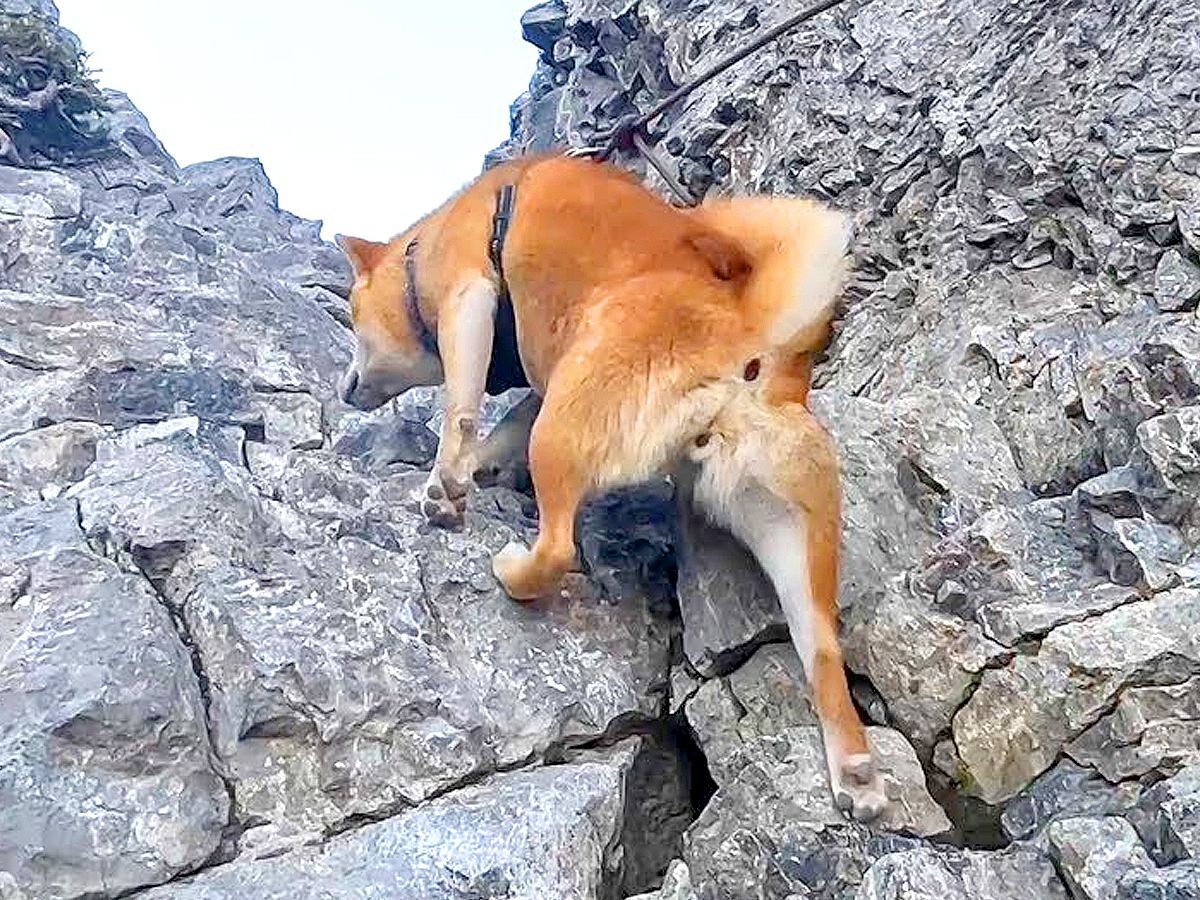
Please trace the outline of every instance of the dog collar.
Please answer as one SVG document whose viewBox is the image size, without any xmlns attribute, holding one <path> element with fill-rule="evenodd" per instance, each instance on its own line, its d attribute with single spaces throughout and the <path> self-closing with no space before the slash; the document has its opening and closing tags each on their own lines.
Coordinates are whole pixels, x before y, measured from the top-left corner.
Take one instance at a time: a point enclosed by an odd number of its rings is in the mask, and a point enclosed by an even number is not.
<svg viewBox="0 0 1200 900">
<path fill-rule="evenodd" d="M 416 252 L 418 243 L 414 238 L 405 249 L 405 265 L 406 285 L 404 295 L 405 308 L 413 330 L 422 348 L 427 352 L 437 357 L 439 353 L 436 336 L 430 329 L 420 311 L 416 273 Z"/>
</svg>

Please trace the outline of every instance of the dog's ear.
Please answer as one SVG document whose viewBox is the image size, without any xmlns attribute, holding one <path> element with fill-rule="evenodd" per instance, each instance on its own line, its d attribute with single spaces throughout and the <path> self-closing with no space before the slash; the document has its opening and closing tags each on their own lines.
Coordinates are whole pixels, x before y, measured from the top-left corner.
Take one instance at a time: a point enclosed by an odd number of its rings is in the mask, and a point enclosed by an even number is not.
<svg viewBox="0 0 1200 900">
<path fill-rule="evenodd" d="M 727 281 L 739 280 L 748 275 L 752 268 L 750 259 L 742 247 L 733 239 L 711 229 L 691 231 L 684 238 L 684 242 L 701 256 L 708 264 L 717 278 Z"/>
<path fill-rule="evenodd" d="M 387 249 L 387 244 L 339 234 L 334 238 L 337 244 L 349 259 L 356 275 L 369 274 L 377 265 Z"/>
</svg>

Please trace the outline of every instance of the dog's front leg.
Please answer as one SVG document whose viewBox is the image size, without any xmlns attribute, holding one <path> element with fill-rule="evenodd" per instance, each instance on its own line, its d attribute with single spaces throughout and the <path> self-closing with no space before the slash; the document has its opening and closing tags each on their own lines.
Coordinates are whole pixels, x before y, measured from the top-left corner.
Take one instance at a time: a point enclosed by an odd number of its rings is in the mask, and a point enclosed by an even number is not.
<svg viewBox="0 0 1200 900">
<path fill-rule="evenodd" d="M 481 277 L 459 288 L 438 320 L 438 340 L 445 376 L 445 401 L 444 416 L 435 464 L 420 497 L 422 513 L 429 522 L 447 528 L 461 523 L 467 494 L 476 465 L 478 444 L 478 421 L 492 349 L 497 293 L 491 282 Z"/>
</svg>

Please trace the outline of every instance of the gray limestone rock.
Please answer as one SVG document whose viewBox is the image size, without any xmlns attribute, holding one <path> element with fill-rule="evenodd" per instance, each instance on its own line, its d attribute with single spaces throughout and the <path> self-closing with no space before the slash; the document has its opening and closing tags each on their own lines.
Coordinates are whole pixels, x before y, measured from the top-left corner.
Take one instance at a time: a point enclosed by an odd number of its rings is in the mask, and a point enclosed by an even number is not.
<svg viewBox="0 0 1200 900">
<path fill-rule="evenodd" d="M 749 661 L 728 676 L 706 682 L 686 704 L 686 715 L 702 746 L 719 789 L 685 837 L 685 858 L 692 875 L 693 888 L 699 898 L 787 895 L 789 891 L 840 891 L 855 883 L 870 859 L 890 850 L 915 844 L 915 840 L 888 833 L 930 836 L 948 831 L 951 823 L 930 796 L 914 751 L 899 733 L 879 726 L 868 729 L 868 739 L 889 787 L 891 802 L 874 830 L 850 822 L 833 806 L 819 726 L 806 694 L 801 667 L 790 645 L 770 645 L 760 648 Z"/>
<path fill-rule="evenodd" d="M 1124 814 L 1135 808 L 1141 794 L 1141 787 L 1136 781 L 1128 781 L 1112 784 L 1092 770 L 1065 759 L 1056 764 L 1005 805 L 1001 819 L 1004 835 L 1013 840 L 1041 840 L 1047 825 L 1064 818 L 1106 816 Z"/>
<path fill-rule="evenodd" d="M 1068 743 L 1105 716 L 1124 689 L 1173 683 L 1188 675 L 1200 659 L 1200 597 L 1192 588 L 1179 588 L 1146 600 L 1127 604 L 1087 621 L 1059 626 L 1043 640 L 1036 654 L 1018 656 L 1007 668 L 986 672 L 979 687 L 954 719 L 954 739 L 960 756 L 969 770 L 973 794 L 994 803 L 1011 797 L 1050 765 Z"/>
<path fill-rule="evenodd" d="M 1152 868 L 1153 864 L 1140 841 L 1137 832 L 1125 819 L 1118 817 L 1099 818 L 1068 818 L 1052 823 L 1046 832 L 1052 854 L 1074 896 L 1080 900 L 1117 900 L 1118 886 L 1130 871 Z"/>
<path fill-rule="evenodd" d="M 1145 492 L 1149 511 L 1161 520 L 1187 525 L 1191 524 L 1197 500 L 1200 496 L 1200 406 L 1185 406 L 1143 421 L 1137 428 L 1132 463 L 1144 475 L 1147 485 Z"/>
<path fill-rule="evenodd" d="M 0 441 L 0 496 L 7 494 L 14 504 L 34 503 L 43 498 L 50 499 L 81 478 L 89 465 L 94 461 L 96 444 L 105 433 L 101 427 L 89 422 L 67 422 L 41 428 Z"/>
<path fill-rule="evenodd" d="M 1158 869 L 1131 871 L 1123 877 L 1119 886 L 1117 897 L 1121 900 L 1197 900 L 1200 896 L 1200 865 L 1194 861 L 1189 861 Z"/>
<path fill-rule="evenodd" d="M 406 504 L 407 489 L 396 480 L 358 476 L 339 457 L 298 454 L 285 458 L 269 499 L 260 496 L 246 473 L 218 460 L 186 429 L 101 443 L 96 467 L 76 490 L 86 533 L 144 572 L 184 620 L 213 695 L 210 716 L 215 748 L 235 788 L 239 817 L 270 829 L 246 839 L 258 843 L 328 830 L 356 817 L 377 816 L 421 802 L 469 778 L 536 759 L 557 747 L 600 737 L 625 719 L 652 719 L 665 695 L 667 626 L 649 614 L 644 596 L 613 605 L 578 578 L 557 601 L 524 607 L 506 599 L 490 574 L 490 554 L 520 532 L 479 510 L 464 533 L 431 532 Z"/>
<path fill-rule="evenodd" d="M 1065 900 L 1066 895 L 1049 860 L 1026 849 L 1014 849 L 998 853 L 967 851 L 937 852 L 927 847 L 890 853 L 877 860 L 865 874 L 854 900 L 1005 900 L 1019 897 L 1023 900 Z"/>
<path fill-rule="evenodd" d="M 1170 778 L 1147 790 L 1130 816 L 1155 861 L 1162 866 L 1188 860 L 1200 860 L 1200 767 L 1192 763 Z"/>
<path fill-rule="evenodd" d="M 696 894 L 692 891 L 690 873 L 686 863 L 677 859 L 672 861 L 658 890 L 626 898 L 626 900 L 694 900 Z"/>
<path fill-rule="evenodd" d="M 650 126 L 682 182 L 697 195 L 757 191 L 821 195 L 855 216 L 854 269 L 811 403 L 836 438 L 843 464 L 842 640 L 877 728 L 871 736 L 900 789 L 887 831 L 848 824 L 830 807 L 817 731 L 772 595 L 743 549 L 724 534 L 686 527 L 677 578 L 663 486 L 597 500 L 580 519 L 581 568 L 560 598 L 522 607 L 505 600 L 489 574 L 489 553 L 532 534 L 534 506 L 517 475 L 472 496 L 463 532 L 430 531 L 408 504 L 435 447 L 437 394 L 419 390 L 366 417 L 335 400 L 335 381 L 348 356 L 349 268 L 315 223 L 286 214 L 258 162 L 226 158 L 181 169 L 125 95 L 93 92 L 66 136 L 25 114 L 9 133 L 24 164 L 0 166 L 0 504 L 22 533 L 0 553 L 0 708 L 0 806 L 0 897 L 78 897 L 123 894 L 205 867 L 155 896 L 367 896 L 389 888 L 419 896 L 612 897 L 644 890 L 672 854 L 683 858 L 659 896 L 742 900 L 1066 896 L 1042 848 L 1053 847 L 1075 890 L 1132 900 L 1197 897 L 1189 767 L 1196 763 L 1200 346 L 1194 309 L 1199 223 L 1200 6 L 1151 0 L 981 4 L 976 0 L 853 1 L 822 14 L 706 85 Z M 538 5 L 521 24 L 541 56 L 529 89 L 512 107 L 513 138 L 489 162 L 525 149 L 584 145 L 793 12 L 777 0 L 565 0 Z M 636 730 L 657 734 L 683 712 L 718 786 L 680 848 L 681 748 L 577 751 Z M 964 835 L 976 836 L 961 791 L 996 805 L 980 814 L 1034 845 L 987 852 L 928 841 L 950 824 L 928 795 L 922 760 Z M 76 65 L 80 47 L 43 0 L 6 0 L 0 18 L 35 30 L 50 65 Z M 1136 826 L 1154 863 L 1125 870 L 1091 836 L 1137 856 L 1119 814 Z M 3 67 L 0 78 L 19 101 L 29 89 Z"/>
<path fill-rule="evenodd" d="M 1181 764 L 1200 759 L 1200 678 L 1192 677 L 1178 683 L 1127 688 L 1120 695 L 1113 709 L 1067 745 L 1066 750 L 1073 759 L 1091 766 L 1113 782 L 1140 776 L 1156 771 L 1172 771 Z"/>
<path fill-rule="evenodd" d="M 760 648 L 747 662 L 727 677 L 706 682 L 685 706 L 688 719 L 704 749 L 712 775 L 721 788 L 741 782 L 744 770 L 758 773 L 764 780 L 753 780 L 757 789 L 775 782 L 771 792 L 762 796 L 760 815 L 767 815 L 770 804 L 803 809 L 803 819 L 822 826 L 845 824 L 847 820 L 833 807 L 817 718 L 807 694 L 807 685 L 796 652 L 789 645 L 773 644 Z M 924 774 L 911 747 L 899 733 L 887 728 L 871 727 L 867 734 L 881 770 L 892 783 L 892 801 L 879 824 L 891 830 L 925 836 L 943 833 L 951 828 L 949 820 L 926 791 Z"/>
<path fill-rule="evenodd" d="M 1154 287 L 1156 304 L 1164 311 L 1177 311 L 1195 307 L 1196 301 L 1200 299 L 1200 267 L 1186 258 L 1176 249 L 1172 248 L 1163 254 L 1155 271 Z"/>
<path fill-rule="evenodd" d="M 401 896 L 415 900 L 458 900 L 465 897 L 558 898 L 565 900 L 606 900 L 620 878 L 623 779 L 630 753 L 618 751 L 606 759 L 501 774 L 397 816 L 329 839 L 322 847 L 298 850 L 277 859 L 241 861 L 213 868 L 189 880 L 144 893 L 146 900 L 364 900 L 385 896 Z"/>
<path fill-rule="evenodd" d="M 21 896 L 56 899 L 116 894 L 165 880 L 203 864 L 217 849 L 229 816 L 229 797 L 213 758 L 205 722 L 207 699 L 193 670 L 190 652 L 174 626 L 169 612 L 146 579 L 93 552 L 79 529 L 73 503 L 32 504 L 0 519 L 0 667 L 0 865 Z"/>
<path fill-rule="evenodd" d="M 1137 593 L 1110 583 L 1092 564 L 1095 551 L 1069 505 L 1057 500 L 1039 500 L 1017 509 L 994 509 L 932 550 L 923 567 L 909 579 L 914 589 L 930 599 L 935 610 L 978 623 L 986 637 L 1006 647 L 1041 636 L 1060 625 L 1101 613 L 1137 598 Z"/>
<path fill-rule="evenodd" d="M 49 171 L 32 171 L 0 166 L 0 217 L 11 217 L 45 219 L 72 219 L 80 214 L 82 193 L 78 183 L 63 175 Z"/>
</svg>

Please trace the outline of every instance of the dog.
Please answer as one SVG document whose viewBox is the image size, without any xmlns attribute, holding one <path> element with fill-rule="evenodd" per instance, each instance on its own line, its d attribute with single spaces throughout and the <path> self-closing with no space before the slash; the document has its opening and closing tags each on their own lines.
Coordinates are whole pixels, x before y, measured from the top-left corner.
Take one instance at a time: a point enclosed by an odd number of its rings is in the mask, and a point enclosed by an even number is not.
<svg viewBox="0 0 1200 900">
<path fill-rule="evenodd" d="M 849 230 L 845 216 L 812 200 L 756 196 L 715 200 L 688 211 L 671 206 L 628 174 L 606 164 L 551 154 L 519 158 L 490 169 L 439 208 L 386 244 L 338 236 L 355 274 L 350 306 L 358 346 L 339 389 L 346 403 L 369 410 L 415 385 L 445 384 L 445 415 L 435 464 L 418 500 L 427 519 L 441 525 L 457 523 L 473 474 L 490 460 L 525 446 L 539 513 L 539 532 L 531 549 L 510 543 L 493 558 L 493 572 L 511 598 L 528 601 L 555 590 L 576 559 L 574 531 L 577 510 L 587 495 L 652 477 L 688 460 L 697 470 L 693 500 L 708 517 L 747 545 L 774 584 L 809 681 L 822 728 L 833 796 L 840 809 L 865 822 L 887 805 L 883 785 L 849 694 L 837 632 L 840 489 L 837 456 L 829 435 L 805 407 L 813 353 L 823 347 L 845 276 Z M 480 445 L 477 422 L 504 303 L 509 303 L 521 371 L 534 393 Z"/>
</svg>

